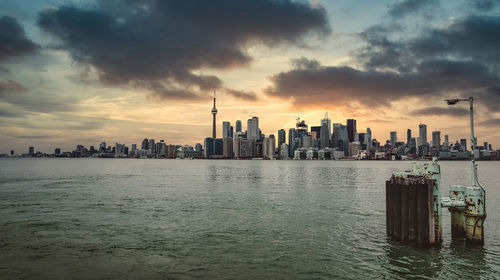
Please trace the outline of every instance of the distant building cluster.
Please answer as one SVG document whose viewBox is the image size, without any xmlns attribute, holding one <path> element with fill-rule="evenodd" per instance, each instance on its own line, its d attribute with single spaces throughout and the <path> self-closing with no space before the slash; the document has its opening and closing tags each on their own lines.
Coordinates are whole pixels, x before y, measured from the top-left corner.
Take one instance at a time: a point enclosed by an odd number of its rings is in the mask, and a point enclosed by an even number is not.
<svg viewBox="0 0 500 280">
<path fill-rule="evenodd" d="M 216 100 L 214 96 L 212 137 L 205 138 L 204 143 L 203 157 L 209 159 L 293 159 L 297 160 L 312 159 L 326 160 L 331 159 L 409 159 L 438 157 L 442 159 L 469 159 L 471 154 L 467 147 L 466 139 L 461 139 L 453 144 L 449 142 L 449 138 L 446 134 L 443 143 L 441 139 L 441 131 L 432 131 L 432 141 L 428 142 L 427 131 L 427 125 L 420 123 L 418 137 L 412 137 L 412 131 L 408 128 L 406 142 L 398 141 L 397 131 L 390 132 L 389 139 L 382 145 L 372 137 L 372 130 L 368 128 L 362 132 L 358 132 L 355 119 L 348 119 L 345 125 L 340 123 L 332 123 L 326 113 L 319 126 L 313 126 L 309 128 L 305 121 L 298 118 L 294 128 L 289 128 L 288 132 L 281 128 L 277 133 L 277 139 L 274 134 L 267 136 L 260 131 L 258 117 L 253 117 L 247 120 L 247 130 L 243 131 L 241 119 L 235 122 L 236 131 L 229 121 L 222 121 L 222 138 L 216 138 Z M 474 152 L 476 159 L 492 160 L 500 159 L 500 150 L 493 151 L 492 146 L 486 142 L 481 146 L 475 145 Z"/>
<path fill-rule="evenodd" d="M 213 117 L 212 137 L 205 138 L 203 145 L 198 142 L 195 146 L 166 144 L 164 140 L 157 142 L 153 139 L 144 139 L 139 146 L 133 143 L 130 147 L 116 142 L 114 146 L 107 146 L 106 142 L 101 142 L 97 149 L 93 145 L 88 148 L 82 145 L 77 145 L 75 150 L 63 152 L 57 147 L 52 155 L 34 151 L 34 147 L 28 147 L 28 154 L 16 155 L 12 150 L 9 156 L 42 157 L 77 157 L 136 158 L 171 158 L 192 159 L 196 158 L 215 159 L 282 159 L 306 160 L 371 159 L 430 159 L 434 157 L 445 160 L 468 160 L 473 154 L 476 159 L 489 160 L 500 160 L 500 150 L 493 150 L 492 145 L 485 142 L 479 146 L 476 138 L 473 144 L 468 147 L 466 138 L 450 143 L 448 135 L 444 135 L 444 142 L 439 131 L 433 131 L 429 140 L 427 124 L 419 124 L 418 137 L 413 137 L 411 128 L 407 130 L 406 141 L 399 141 L 397 131 L 390 132 L 388 140 L 383 144 L 373 138 L 371 129 L 367 128 L 363 131 L 357 131 L 356 119 L 347 119 L 345 125 L 340 123 L 331 123 L 327 113 L 319 125 L 309 127 L 303 119 L 297 118 L 295 127 L 287 129 L 280 129 L 277 133 L 277 137 L 273 134 L 267 136 L 259 129 L 259 117 L 253 117 L 247 120 L 246 125 L 247 130 L 243 131 L 242 120 L 236 120 L 234 128 L 229 121 L 222 121 L 222 137 L 217 139 L 216 118 L 217 114 L 215 92 L 212 111 Z"/>
<path fill-rule="evenodd" d="M 92 146 L 88 148 L 83 145 L 77 145 L 75 150 L 62 152 L 60 148 L 55 148 L 54 153 L 52 154 L 42 153 L 38 151 L 36 153 L 34 147 L 28 147 L 28 153 L 24 154 L 18 155 L 13 151 L 10 152 L 10 156 L 33 157 L 55 157 L 76 158 L 89 157 L 112 158 L 189 158 L 203 158 L 202 145 L 199 143 L 194 146 L 184 145 L 186 146 L 166 144 L 163 139 L 156 143 L 154 139 L 144 139 L 140 145 L 140 147 L 133 143 L 130 147 L 116 142 L 114 146 L 108 146 L 106 142 L 101 142 L 98 147 Z"/>
</svg>

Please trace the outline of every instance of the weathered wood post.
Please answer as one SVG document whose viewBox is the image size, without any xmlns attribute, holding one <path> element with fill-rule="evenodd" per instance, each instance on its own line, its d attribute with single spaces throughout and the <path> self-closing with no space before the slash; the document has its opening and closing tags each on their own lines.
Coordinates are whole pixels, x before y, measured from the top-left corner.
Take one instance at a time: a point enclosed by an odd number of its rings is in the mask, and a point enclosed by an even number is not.
<svg viewBox="0 0 500 280">
<path fill-rule="evenodd" d="M 386 201 L 387 235 L 392 240 L 408 244 L 426 247 L 440 244 L 441 240 L 441 223 L 439 207 L 440 194 L 439 193 L 439 166 L 435 160 L 432 164 L 428 164 L 421 166 L 413 165 L 412 171 L 394 174 L 386 183 Z"/>
</svg>

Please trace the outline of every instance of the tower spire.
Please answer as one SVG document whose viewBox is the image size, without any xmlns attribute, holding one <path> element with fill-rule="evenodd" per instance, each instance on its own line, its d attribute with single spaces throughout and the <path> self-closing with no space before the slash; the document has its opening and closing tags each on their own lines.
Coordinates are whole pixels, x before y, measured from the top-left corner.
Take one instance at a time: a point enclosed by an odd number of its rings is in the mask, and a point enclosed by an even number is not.
<svg viewBox="0 0 500 280">
<path fill-rule="evenodd" d="M 214 96 L 213 98 L 214 104 L 212 109 L 211 112 L 213 115 L 213 121 L 212 138 L 215 139 L 216 137 L 216 116 L 217 112 L 216 105 L 216 92 L 214 88 Z"/>
</svg>

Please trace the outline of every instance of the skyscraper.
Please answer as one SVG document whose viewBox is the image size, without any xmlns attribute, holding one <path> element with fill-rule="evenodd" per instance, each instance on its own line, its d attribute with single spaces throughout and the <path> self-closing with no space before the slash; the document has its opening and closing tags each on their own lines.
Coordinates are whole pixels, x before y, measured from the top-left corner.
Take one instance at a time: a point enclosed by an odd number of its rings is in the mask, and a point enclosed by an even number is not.
<svg viewBox="0 0 500 280">
<path fill-rule="evenodd" d="M 232 134 L 230 122 L 224 121 L 223 124 L 222 132 L 223 136 L 223 138 L 227 138 L 232 137 Z"/>
<path fill-rule="evenodd" d="M 348 141 L 350 142 L 354 142 L 355 140 L 355 133 L 357 132 L 356 125 L 356 120 L 354 119 L 349 119 L 348 118 L 347 123 Z"/>
<path fill-rule="evenodd" d="M 281 156 L 281 147 L 283 143 L 286 143 L 286 131 L 284 129 L 280 129 L 278 132 L 278 152 Z"/>
<path fill-rule="evenodd" d="M 407 146 L 409 146 L 410 140 L 412 138 L 411 135 L 412 137 L 411 131 L 412 133 L 411 129 L 407 129 Z"/>
<path fill-rule="evenodd" d="M 214 95 L 213 102 L 214 100 L 213 110 L 212 108 L 211 112 L 213 115 L 213 125 L 212 138 L 215 139 L 216 137 L 216 115 L 218 111 L 217 112 L 216 105 L 216 98 L 215 89 L 214 91 Z"/>
<path fill-rule="evenodd" d="M 258 117 L 252 117 L 252 118 L 247 120 L 247 138 L 249 139 L 256 140 L 260 138 L 259 120 Z"/>
<path fill-rule="evenodd" d="M 424 146 L 428 143 L 427 140 L 427 125 L 423 124 L 419 124 L 419 130 L 420 146 Z"/>
<path fill-rule="evenodd" d="M 237 120 L 236 123 L 236 132 L 242 132 L 242 124 L 241 120 Z"/>
<path fill-rule="evenodd" d="M 390 134 L 390 139 L 391 147 L 394 148 L 396 144 L 397 140 L 397 132 L 395 131 L 391 131 Z"/>
<path fill-rule="evenodd" d="M 214 138 L 207 137 L 204 141 L 204 156 L 205 158 L 209 158 L 213 155 L 215 154 L 214 151 Z"/>
<path fill-rule="evenodd" d="M 331 122 L 328 118 L 328 113 L 326 113 L 325 116 L 325 118 L 321 120 L 320 142 L 320 147 L 321 149 L 325 148 L 330 147 L 330 139 L 331 131 L 330 133 Z"/>
<path fill-rule="evenodd" d="M 432 146 L 438 149 L 439 149 L 441 144 L 440 131 L 433 131 L 432 134 Z"/>
<path fill-rule="evenodd" d="M 34 147 L 29 147 L 29 155 L 34 155 L 35 154 L 34 149 Z"/>
<path fill-rule="evenodd" d="M 372 143 L 372 133 L 370 128 L 367 128 L 366 131 L 366 138 L 367 144 L 366 142 L 367 148 L 368 149 L 366 150 L 371 151 Z"/>
<path fill-rule="evenodd" d="M 290 128 L 289 131 L 289 141 L 288 139 L 289 147 L 289 157 L 292 158 L 293 158 L 295 149 L 295 140 L 297 136 L 297 132 L 296 129 L 292 128 Z"/>
</svg>

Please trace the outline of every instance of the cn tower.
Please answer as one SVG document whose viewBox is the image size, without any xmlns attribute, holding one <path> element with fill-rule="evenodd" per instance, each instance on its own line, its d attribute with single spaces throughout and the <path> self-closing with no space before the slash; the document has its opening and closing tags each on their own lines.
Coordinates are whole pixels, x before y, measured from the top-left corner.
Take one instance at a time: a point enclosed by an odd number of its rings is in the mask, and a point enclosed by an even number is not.
<svg viewBox="0 0 500 280">
<path fill-rule="evenodd" d="M 213 99 L 214 103 L 213 108 L 211 111 L 213 115 L 213 125 L 212 138 L 215 139 L 216 137 L 216 116 L 217 112 L 216 105 L 216 97 L 215 88 L 214 90 L 214 95 Z"/>
</svg>

